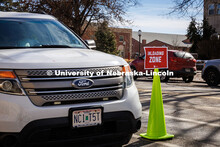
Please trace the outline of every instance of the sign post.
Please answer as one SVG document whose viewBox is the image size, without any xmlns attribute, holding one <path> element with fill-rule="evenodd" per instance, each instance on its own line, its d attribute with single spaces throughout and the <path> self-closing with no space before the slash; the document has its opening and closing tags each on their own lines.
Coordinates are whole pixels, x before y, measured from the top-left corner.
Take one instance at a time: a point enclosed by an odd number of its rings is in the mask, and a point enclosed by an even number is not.
<svg viewBox="0 0 220 147">
<path fill-rule="evenodd" d="M 162 140 L 169 139 L 174 137 L 174 135 L 168 134 L 166 130 L 165 118 L 164 114 L 163 101 L 161 88 L 159 72 L 159 68 L 168 68 L 168 51 L 167 47 L 146 47 L 144 48 L 145 52 L 145 63 L 144 68 L 147 69 L 154 69 L 154 73 L 152 90 L 150 106 L 150 110 L 149 114 L 147 132 L 139 135 L 141 136 L 141 137 L 152 140 Z"/>
</svg>

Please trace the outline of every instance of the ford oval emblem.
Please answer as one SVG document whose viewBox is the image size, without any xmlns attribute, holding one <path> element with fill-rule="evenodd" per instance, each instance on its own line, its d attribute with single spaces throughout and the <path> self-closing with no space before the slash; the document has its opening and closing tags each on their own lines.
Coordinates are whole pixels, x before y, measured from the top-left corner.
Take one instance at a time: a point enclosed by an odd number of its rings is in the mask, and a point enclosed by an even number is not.
<svg viewBox="0 0 220 147">
<path fill-rule="evenodd" d="M 94 81 L 90 79 L 77 79 L 72 82 L 72 86 L 79 89 L 84 88 L 89 88 L 93 86 Z"/>
</svg>

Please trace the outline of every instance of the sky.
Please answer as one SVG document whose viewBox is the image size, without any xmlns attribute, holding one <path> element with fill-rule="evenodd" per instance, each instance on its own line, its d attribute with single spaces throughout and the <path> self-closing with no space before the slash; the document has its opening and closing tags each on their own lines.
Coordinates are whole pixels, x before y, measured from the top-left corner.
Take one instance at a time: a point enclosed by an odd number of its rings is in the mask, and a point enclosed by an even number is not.
<svg viewBox="0 0 220 147">
<path fill-rule="evenodd" d="M 122 25 L 119 27 L 132 28 L 134 32 L 135 31 L 141 30 L 143 32 L 153 32 L 160 33 L 179 34 L 186 34 L 187 28 L 191 20 L 189 16 L 182 17 L 174 15 L 167 15 L 171 10 L 169 9 L 175 5 L 171 2 L 174 0 L 139 0 L 139 5 L 128 9 L 126 18 L 133 21 L 132 25 Z M 198 21 L 202 19 L 202 13 L 199 13 L 201 14 L 197 16 Z"/>
</svg>

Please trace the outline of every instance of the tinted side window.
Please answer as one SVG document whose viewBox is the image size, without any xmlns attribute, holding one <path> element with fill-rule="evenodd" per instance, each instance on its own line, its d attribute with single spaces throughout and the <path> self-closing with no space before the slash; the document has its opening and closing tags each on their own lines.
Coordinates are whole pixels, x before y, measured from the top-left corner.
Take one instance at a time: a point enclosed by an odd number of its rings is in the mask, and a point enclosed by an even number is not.
<svg viewBox="0 0 220 147">
<path fill-rule="evenodd" d="M 194 59 L 194 58 L 190 53 L 184 52 L 176 52 L 173 54 L 177 57 L 187 59 Z"/>
<path fill-rule="evenodd" d="M 176 52 L 174 53 L 175 57 L 183 58 L 183 57 L 185 53 L 186 52 Z"/>
<path fill-rule="evenodd" d="M 194 57 L 189 53 L 185 53 L 185 54 L 184 58 L 187 59 L 194 59 Z"/>
</svg>

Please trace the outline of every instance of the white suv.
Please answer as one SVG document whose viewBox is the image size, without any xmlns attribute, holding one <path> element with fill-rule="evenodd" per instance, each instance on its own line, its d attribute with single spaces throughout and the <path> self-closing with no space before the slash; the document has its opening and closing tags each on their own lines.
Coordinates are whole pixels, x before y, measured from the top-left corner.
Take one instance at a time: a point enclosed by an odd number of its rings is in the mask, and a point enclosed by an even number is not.
<svg viewBox="0 0 220 147">
<path fill-rule="evenodd" d="M 142 108 L 140 103 L 137 89 L 133 81 L 132 76 L 116 74 L 110 75 L 106 73 L 110 72 L 117 73 L 122 71 L 126 72 L 130 70 L 129 66 L 122 58 L 90 49 L 90 45 L 94 46 L 93 41 L 84 42 L 73 32 L 68 29 L 53 17 L 48 15 L 39 14 L 8 12 L 0 12 L 0 146 L 6 147 L 21 146 L 43 143 L 49 144 L 71 142 L 75 145 L 83 146 L 102 145 L 119 145 L 126 144 L 130 139 L 133 133 L 140 129 L 141 125 L 141 116 Z M 83 75 L 83 73 L 94 73 L 94 75 Z M 76 75 L 67 73 L 82 73 Z"/>
</svg>

